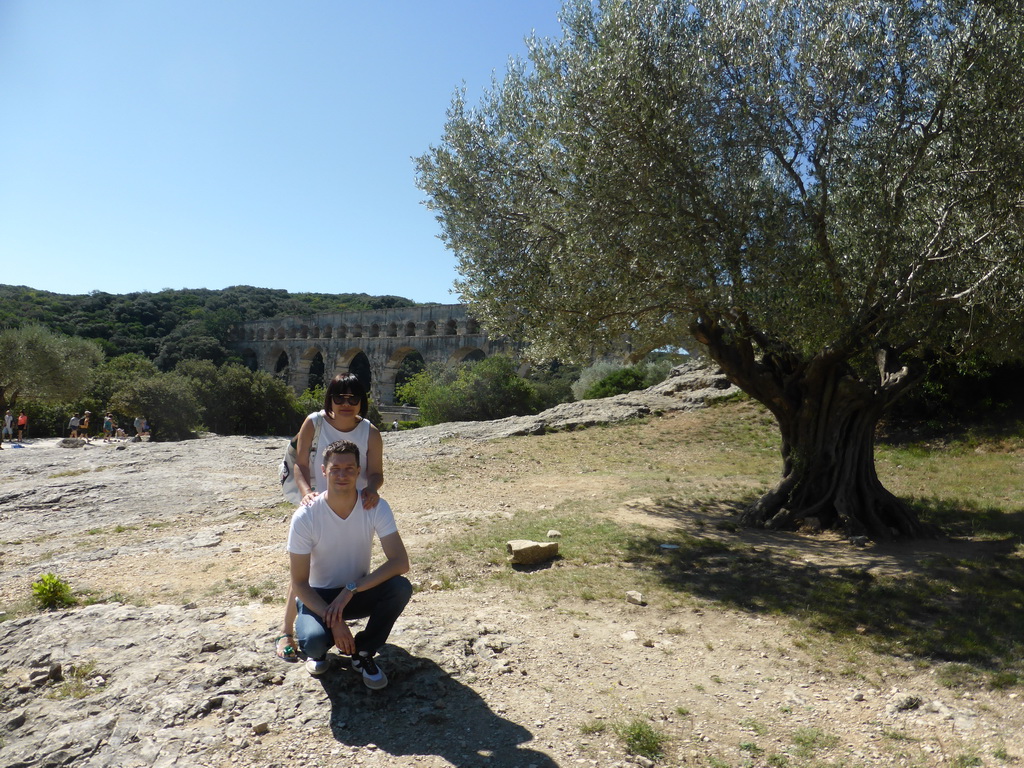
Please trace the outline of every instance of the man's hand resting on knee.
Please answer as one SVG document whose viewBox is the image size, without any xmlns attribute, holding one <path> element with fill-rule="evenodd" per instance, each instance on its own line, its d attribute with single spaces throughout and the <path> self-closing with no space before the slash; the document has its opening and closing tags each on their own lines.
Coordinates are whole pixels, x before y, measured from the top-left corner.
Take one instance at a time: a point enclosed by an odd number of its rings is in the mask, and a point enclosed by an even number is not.
<svg viewBox="0 0 1024 768">
<path fill-rule="evenodd" d="M 346 622 L 340 621 L 338 625 L 331 627 L 335 643 L 341 653 L 351 656 L 356 654 L 356 649 L 353 636 L 350 628 Z"/>
<path fill-rule="evenodd" d="M 336 645 L 342 653 L 350 655 L 355 653 L 354 639 L 349 627 L 343 618 L 343 612 L 351 597 L 351 593 L 347 590 L 343 590 L 328 606 L 324 616 L 325 623 L 332 631 Z"/>
</svg>

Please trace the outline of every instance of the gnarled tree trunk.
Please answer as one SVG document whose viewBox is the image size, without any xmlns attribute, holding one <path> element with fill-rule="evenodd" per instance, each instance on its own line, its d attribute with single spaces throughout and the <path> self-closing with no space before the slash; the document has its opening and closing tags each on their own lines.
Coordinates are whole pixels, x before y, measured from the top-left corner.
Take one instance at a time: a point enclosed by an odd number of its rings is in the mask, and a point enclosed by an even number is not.
<svg viewBox="0 0 1024 768">
<path fill-rule="evenodd" d="M 693 335 L 708 346 L 709 353 L 735 384 L 768 407 L 779 424 L 782 441 L 783 472 L 780 482 L 744 513 L 744 524 L 775 529 L 794 529 L 813 519 L 820 527 L 839 529 L 851 536 L 863 535 L 875 540 L 929 536 L 932 530 L 921 522 L 911 508 L 883 487 L 876 474 L 874 458 L 874 435 L 877 424 L 885 409 L 910 383 L 906 369 L 891 371 L 892 356 L 882 349 L 877 352 L 879 379 L 873 386 L 858 379 L 844 358 L 823 353 L 806 362 L 793 355 L 765 355 L 757 361 L 751 344 L 726 340 L 726 334 L 717 328 L 698 327 Z"/>
</svg>

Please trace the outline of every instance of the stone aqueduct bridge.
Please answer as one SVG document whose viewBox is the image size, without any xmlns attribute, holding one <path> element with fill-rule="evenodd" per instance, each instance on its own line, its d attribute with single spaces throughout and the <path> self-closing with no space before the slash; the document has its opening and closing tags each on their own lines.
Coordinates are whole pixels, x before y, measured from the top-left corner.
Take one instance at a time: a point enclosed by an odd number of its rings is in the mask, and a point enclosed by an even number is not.
<svg viewBox="0 0 1024 768">
<path fill-rule="evenodd" d="M 500 352 L 516 354 L 520 347 L 506 339 L 492 339 L 469 314 L 465 305 L 453 304 L 379 310 L 332 313 L 249 322 L 236 326 L 230 345 L 251 368 L 281 376 L 299 393 L 321 374 L 326 382 L 337 374 L 351 371 L 360 377 L 368 387 L 375 402 L 384 405 L 394 404 L 395 378 L 404 360 L 416 352 L 427 362 L 461 362 L 481 359 Z"/>
</svg>

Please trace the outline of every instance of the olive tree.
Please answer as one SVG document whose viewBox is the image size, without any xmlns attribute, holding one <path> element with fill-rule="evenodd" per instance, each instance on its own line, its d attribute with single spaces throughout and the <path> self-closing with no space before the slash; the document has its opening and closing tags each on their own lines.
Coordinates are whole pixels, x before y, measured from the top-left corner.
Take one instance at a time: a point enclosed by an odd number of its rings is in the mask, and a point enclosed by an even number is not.
<svg viewBox="0 0 1024 768">
<path fill-rule="evenodd" d="M 59 335 L 42 326 L 33 325 L 0 331 L 0 414 L 23 395 L 40 401 L 70 400 L 79 397 L 89 386 L 94 370 L 103 360 L 103 353 L 96 343 L 81 338 Z"/>
<path fill-rule="evenodd" d="M 928 533 L 913 511 L 884 488 L 874 470 L 874 434 L 878 420 L 923 372 L 922 359 L 980 349 L 995 359 L 1020 355 L 1024 285 L 1021 227 L 1024 216 L 1024 17 L 1021 0 L 570 0 L 562 14 L 563 36 L 556 40 L 529 38 L 527 60 L 513 60 L 476 107 L 456 92 L 441 141 L 417 160 L 417 180 L 442 227 L 442 237 L 457 256 L 462 294 L 488 330 L 531 342 L 533 355 L 571 357 L 628 341 L 636 355 L 694 337 L 732 381 L 771 410 L 781 430 L 782 480 L 746 512 L 747 524 L 790 529 L 812 516 L 826 526 L 882 539 Z"/>
</svg>

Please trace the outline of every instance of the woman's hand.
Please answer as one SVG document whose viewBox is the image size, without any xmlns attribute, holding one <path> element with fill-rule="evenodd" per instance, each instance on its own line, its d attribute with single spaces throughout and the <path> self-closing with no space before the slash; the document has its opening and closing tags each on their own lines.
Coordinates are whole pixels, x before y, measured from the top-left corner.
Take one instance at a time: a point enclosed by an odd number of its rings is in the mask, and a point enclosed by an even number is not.
<svg viewBox="0 0 1024 768">
<path fill-rule="evenodd" d="M 376 506 L 380 502 L 380 497 L 377 491 L 371 489 L 368 487 L 361 490 L 361 496 L 363 507 L 368 510 Z"/>
</svg>

